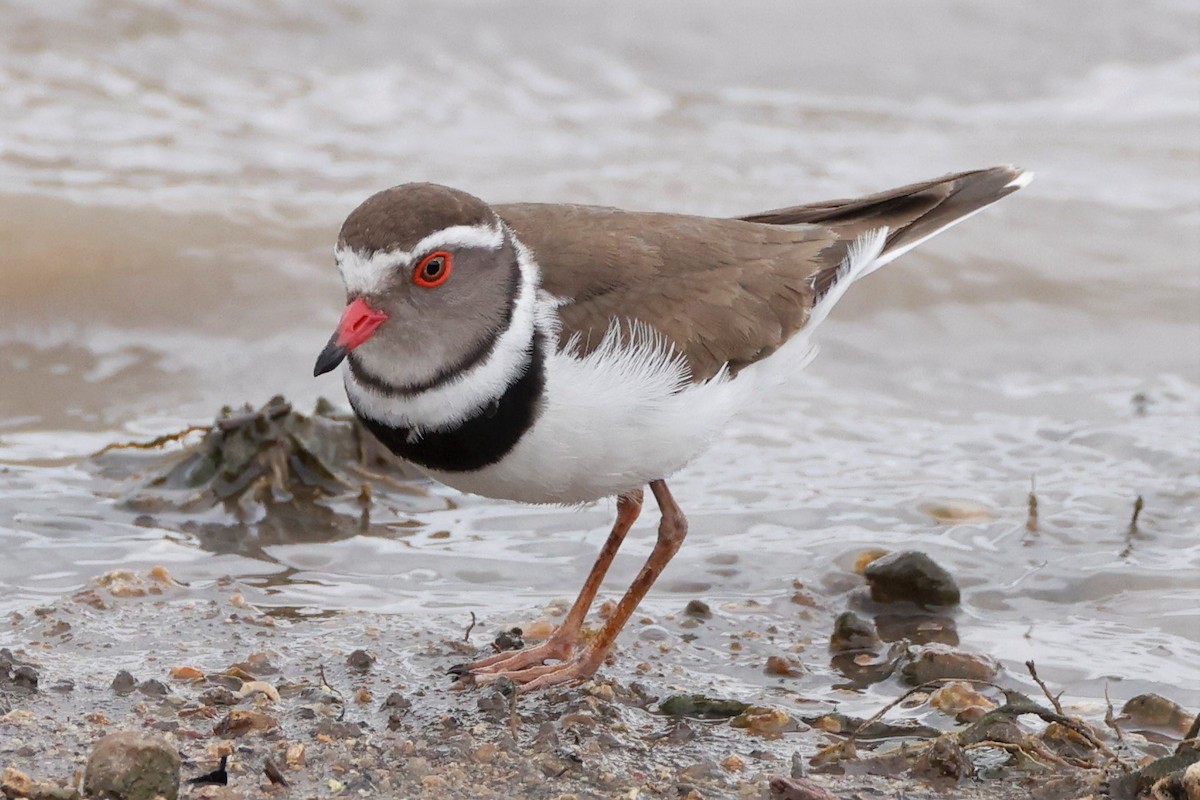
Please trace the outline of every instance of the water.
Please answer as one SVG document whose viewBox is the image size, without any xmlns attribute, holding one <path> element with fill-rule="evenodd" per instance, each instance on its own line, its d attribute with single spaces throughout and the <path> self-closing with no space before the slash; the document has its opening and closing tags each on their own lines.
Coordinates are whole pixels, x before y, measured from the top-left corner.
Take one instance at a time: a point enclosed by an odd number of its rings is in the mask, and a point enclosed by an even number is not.
<svg viewBox="0 0 1200 800">
<path fill-rule="evenodd" d="M 209 419 L 220 406 L 284 394 L 302 407 L 340 387 L 309 372 L 341 309 L 330 249 L 342 217 L 370 192 L 406 180 L 442 181 L 492 200 L 574 201 L 725 215 L 880 189 L 958 169 L 1014 162 L 1038 172 L 1034 185 L 856 286 L 825 327 L 820 358 L 787 388 L 751 409 L 709 453 L 672 482 L 692 524 L 689 541 L 642 608 L 659 619 L 696 596 L 733 608 L 753 598 L 784 618 L 795 579 L 817 595 L 804 689 L 819 694 L 831 681 L 822 642 L 833 614 L 854 603 L 853 557 L 866 547 L 925 549 L 960 577 L 966 597 L 957 622 L 964 646 L 994 654 L 1017 673 L 1028 658 L 1080 700 L 1151 690 L 1200 706 L 1200 49 L 1200 13 L 1188 2 L 968 4 L 922 11 L 884 1 L 799 8 L 790 3 L 603 5 L 351 2 L 328 8 L 288 2 L 158 4 L 85 1 L 0 3 L 0 543 L 0 612 L 35 607 L 110 569 L 162 563 L 195 586 L 228 575 L 260 589 L 258 603 L 462 619 L 470 609 L 517 621 L 578 588 L 613 517 L 611 502 L 582 510 L 536 509 L 467 497 L 433 486 L 426 500 L 396 507 L 365 536 L 241 530 L 214 535 L 136 521 L 80 458 L 111 441 L 145 437 Z M 761 672 L 731 658 L 714 632 L 688 668 L 761 683 Z M 649 513 L 618 559 L 603 593 L 619 593 L 651 546 Z M 935 521 L 931 506 L 982 507 L 985 518 L 952 526 Z M 1041 503 L 1038 532 L 1024 525 L 1031 477 Z M 1126 537 L 1135 496 L 1146 499 L 1137 538 Z"/>
</svg>

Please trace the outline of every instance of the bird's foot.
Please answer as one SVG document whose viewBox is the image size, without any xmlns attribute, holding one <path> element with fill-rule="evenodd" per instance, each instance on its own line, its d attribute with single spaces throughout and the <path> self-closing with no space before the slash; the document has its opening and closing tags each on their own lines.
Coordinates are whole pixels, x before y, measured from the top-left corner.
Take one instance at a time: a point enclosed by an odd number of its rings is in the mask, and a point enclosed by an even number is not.
<svg viewBox="0 0 1200 800">
<path fill-rule="evenodd" d="M 595 653 L 589 648 L 574 658 L 551 664 L 536 663 L 529 666 L 508 668 L 506 661 L 504 666 L 491 665 L 487 671 L 466 673 L 477 683 L 488 683 L 505 679 L 512 681 L 516 686 L 518 692 L 524 693 L 552 686 L 580 683 L 594 675 L 603 659 L 602 654 Z"/>
<path fill-rule="evenodd" d="M 471 663 L 456 665 L 449 670 L 449 674 L 471 683 L 482 684 L 505 679 L 512 680 L 520 693 L 556 685 L 580 682 L 592 676 L 603 661 L 604 652 L 591 645 L 572 658 L 578 637 L 565 634 L 560 637 L 557 633 L 541 645 L 517 651 L 504 652 Z M 555 661 L 549 665 L 545 661 Z"/>
<path fill-rule="evenodd" d="M 558 637 L 557 633 L 544 643 L 520 650 L 502 652 L 489 657 L 468 663 L 455 665 L 447 672 L 451 675 L 464 678 L 469 677 L 480 683 L 513 673 L 542 666 L 547 660 L 564 661 L 574 652 L 575 640 L 566 636 Z"/>
</svg>

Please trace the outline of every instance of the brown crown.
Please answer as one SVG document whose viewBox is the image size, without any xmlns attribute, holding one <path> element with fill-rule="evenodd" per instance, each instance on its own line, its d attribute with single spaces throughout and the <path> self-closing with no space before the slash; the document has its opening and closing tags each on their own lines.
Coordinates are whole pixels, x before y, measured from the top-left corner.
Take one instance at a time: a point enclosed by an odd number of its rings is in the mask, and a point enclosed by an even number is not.
<svg viewBox="0 0 1200 800">
<path fill-rule="evenodd" d="M 455 225 L 495 224 L 495 214 L 486 203 L 470 194 L 444 186 L 428 183 L 410 183 L 393 187 L 374 194 L 355 209 L 346 219 L 339 234 L 338 246 L 361 252 L 371 252 L 397 249 L 410 250 L 423 238 L 433 232 Z"/>
</svg>

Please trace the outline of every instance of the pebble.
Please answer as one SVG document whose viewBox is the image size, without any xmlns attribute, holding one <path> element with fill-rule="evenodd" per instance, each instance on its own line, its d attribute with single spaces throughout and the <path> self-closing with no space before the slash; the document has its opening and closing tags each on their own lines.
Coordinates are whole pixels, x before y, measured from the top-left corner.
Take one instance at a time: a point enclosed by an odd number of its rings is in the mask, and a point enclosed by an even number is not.
<svg viewBox="0 0 1200 800">
<path fill-rule="evenodd" d="M 125 731 L 107 735 L 98 742 L 88 759 L 84 781 L 84 793 L 91 797 L 104 797 L 113 800 L 151 800 L 160 796 L 168 800 L 177 800 L 180 783 L 180 758 L 174 747 L 162 737 Z"/>
<path fill-rule="evenodd" d="M 836 800 L 830 792 L 810 779 L 801 777 L 772 776 L 768 782 L 772 800 Z"/>
<path fill-rule="evenodd" d="M 356 649 L 347 657 L 346 662 L 350 668 L 361 672 L 367 671 L 372 667 L 375 662 L 374 656 L 362 649 Z"/>
<path fill-rule="evenodd" d="M 871 652 L 876 650 L 881 646 L 881 642 L 872 623 L 852 611 L 845 611 L 836 618 L 830 640 L 830 650 L 836 653 L 859 652 Z"/>
<path fill-rule="evenodd" d="M 215 726 L 213 731 L 215 735 L 226 737 L 239 737 L 251 732 L 268 730 L 278 727 L 279 723 L 275 718 L 259 712 L 239 709 L 234 709 Z"/>
<path fill-rule="evenodd" d="M 691 617 L 699 619 L 708 619 L 712 617 L 712 612 L 710 606 L 704 601 L 697 599 L 693 599 L 688 602 L 684 610 L 684 614 Z"/>
<path fill-rule="evenodd" d="M 749 733 L 771 737 L 780 735 L 793 724 L 789 715 L 781 709 L 759 706 L 751 706 L 730 721 L 730 725 L 736 728 L 746 729 Z"/>
<path fill-rule="evenodd" d="M 133 692 L 137 686 L 137 682 L 133 675 L 127 670 L 120 670 L 113 679 L 111 687 L 115 693 L 121 696 L 125 696 Z"/>
<path fill-rule="evenodd" d="M 767 674 L 788 677 L 794 677 L 800 674 L 800 667 L 794 660 L 783 656 L 773 655 L 767 658 L 766 664 L 764 670 Z"/>
<path fill-rule="evenodd" d="M 1154 692 L 1135 696 L 1126 702 L 1121 710 L 1121 715 L 1136 725 L 1169 729 L 1180 734 L 1186 733 L 1195 717 L 1173 701 Z"/>
<path fill-rule="evenodd" d="M 943 685 L 929 696 L 929 704 L 961 722 L 972 722 L 978 719 L 987 711 L 997 707 L 997 703 L 968 684 L 956 682 Z"/>
<path fill-rule="evenodd" d="M 988 656 L 960 651 L 947 646 L 935 643 L 922 646 L 909 656 L 910 660 L 901 668 L 901 675 L 908 684 L 915 686 L 937 679 L 966 679 L 990 681 L 996 676 L 999 668 L 996 662 Z"/>
<path fill-rule="evenodd" d="M 951 575 L 924 553 L 916 551 L 903 551 L 879 558 L 866 566 L 864 572 L 873 600 L 883 603 L 907 601 L 923 606 L 940 606 L 955 605 L 960 602 L 960 591 Z"/>
<path fill-rule="evenodd" d="M 944 735 L 933 741 L 919 756 L 911 771 L 914 776 L 926 778 L 950 778 L 957 781 L 974 775 L 974 766 L 963 749 L 954 739 L 952 735 Z"/>
</svg>

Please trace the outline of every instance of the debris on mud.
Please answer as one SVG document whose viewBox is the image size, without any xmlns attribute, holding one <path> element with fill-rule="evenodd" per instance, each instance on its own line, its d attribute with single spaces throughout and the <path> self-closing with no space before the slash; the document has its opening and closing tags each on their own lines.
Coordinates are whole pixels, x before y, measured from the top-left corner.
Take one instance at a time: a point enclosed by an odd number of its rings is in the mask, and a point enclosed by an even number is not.
<svg viewBox="0 0 1200 800">
<path fill-rule="evenodd" d="M 398 480 L 417 477 L 413 470 L 391 454 L 351 416 L 336 415 L 328 402 L 319 400 L 312 414 L 301 414 L 279 395 L 260 408 L 222 409 L 212 426 L 196 426 L 143 443 L 112 444 L 96 455 L 99 459 L 121 450 L 160 451 L 169 445 L 182 445 L 180 450 L 164 451 L 163 460 L 149 467 L 123 502 L 134 511 L 154 512 L 165 508 L 199 512 L 220 505 L 242 517 L 254 517 L 264 508 L 296 502 L 309 503 L 325 498 L 356 495 L 365 506 L 371 503 L 371 491 L 366 481 L 397 484 Z M 188 444 L 199 433 L 199 441 Z"/>
</svg>

